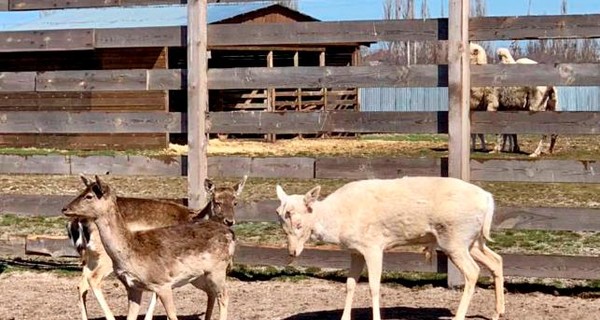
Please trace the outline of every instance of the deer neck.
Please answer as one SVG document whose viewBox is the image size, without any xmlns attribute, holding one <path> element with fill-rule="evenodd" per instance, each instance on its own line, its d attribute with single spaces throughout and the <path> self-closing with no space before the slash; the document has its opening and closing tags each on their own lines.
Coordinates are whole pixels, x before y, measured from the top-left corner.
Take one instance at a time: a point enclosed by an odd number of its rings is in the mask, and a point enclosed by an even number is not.
<svg viewBox="0 0 600 320">
<path fill-rule="evenodd" d="M 115 205 L 111 208 L 107 208 L 107 212 L 95 220 L 101 239 L 106 251 L 109 255 L 117 267 L 122 266 L 131 260 L 131 256 L 135 249 L 135 245 L 132 244 L 134 237 L 132 232 L 127 227 L 124 219 L 121 213 Z"/>
<path fill-rule="evenodd" d="M 313 239 L 329 243 L 340 244 L 340 220 L 338 217 L 338 212 L 335 207 L 336 206 L 331 205 L 328 199 L 321 201 L 316 201 L 313 205 L 314 222 L 313 226 L 312 235 L 311 235 Z"/>
</svg>

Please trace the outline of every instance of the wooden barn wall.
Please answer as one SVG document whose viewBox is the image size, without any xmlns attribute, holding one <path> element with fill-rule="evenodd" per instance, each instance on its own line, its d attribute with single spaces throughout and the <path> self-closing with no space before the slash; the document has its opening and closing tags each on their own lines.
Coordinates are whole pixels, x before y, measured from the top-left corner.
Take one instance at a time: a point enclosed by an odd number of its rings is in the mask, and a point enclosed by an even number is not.
<svg viewBox="0 0 600 320">
<path fill-rule="evenodd" d="M 37 71 L 82 70 L 141 69 L 167 69 L 167 48 L 115 48 L 80 51 L 50 52 L 34 52 L 0 53 L 0 61 L 1 71 Z M 0 93 L 0 111 L 87 111 L 98 112 L 167 111 L 167 91 L 116 91 L 114 92 L 30 92 Z M 166 147 L 167 133 L 133 134 L 83 134 L 0 134 L 0 147 L 32 147 L 89 149 L 149 149 Z"/>
</svg>

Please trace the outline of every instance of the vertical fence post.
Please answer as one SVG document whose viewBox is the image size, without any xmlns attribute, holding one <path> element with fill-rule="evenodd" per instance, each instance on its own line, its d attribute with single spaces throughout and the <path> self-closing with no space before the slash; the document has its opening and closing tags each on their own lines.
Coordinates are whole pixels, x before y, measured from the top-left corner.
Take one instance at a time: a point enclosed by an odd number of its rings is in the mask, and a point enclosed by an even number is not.
<svg viewBox="0 0 600 320">
<path fill-rule="evenodd" d="M 206 114 L 208 106 L 208 97 L 207 74 L 208 70 L 207 61 L 207 0 L 188 0 L 187 48 L 187 75 L 188 105 L 187 109 L 188 135 L 188 163 L 187 167 L 188 187 L 188 205 L 194 209 L 199 209 L 205 202 L 204 181 L 208 176 L 207 153 Z"/>
<path fill-rule="evenodd" d="M 449 149 L 448 170 L 449 176 L 468 181 L 470 180 L 470 133 L 469 110 L 470 80 L 469 41 L 469 0 L 450 0 L 449 8 L 448 67 L 449 111 Z M 449 260 L 448 267 L 448 287 L 458 287 L 464 285 L 464 280 L 454 265 Z"/>
</svg>

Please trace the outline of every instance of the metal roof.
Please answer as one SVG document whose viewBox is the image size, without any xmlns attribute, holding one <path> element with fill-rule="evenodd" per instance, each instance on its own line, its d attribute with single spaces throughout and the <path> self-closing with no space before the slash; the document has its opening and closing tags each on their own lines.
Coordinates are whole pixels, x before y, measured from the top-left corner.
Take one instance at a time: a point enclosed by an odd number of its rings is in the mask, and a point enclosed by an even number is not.
<svg viewBox="0 0 600 320">
<path fill-rule="evenodd" d="M 154 27 L 181 26 L 187 25 L 187 9 L 185 5 L 168 5 L 170 6 L 119 7 L 53 10 L 40 12 L 40 17 L 35 20 L 16 24 L 0 26 L 0 30 L 5 31 L 46 30 L 99 28 L 121 28 Z M 207 23 L 213 23 L 228 19 L 272 6 L 275 4 L 268 2 L 260 3 L 208 4 Z"/>
</svg>

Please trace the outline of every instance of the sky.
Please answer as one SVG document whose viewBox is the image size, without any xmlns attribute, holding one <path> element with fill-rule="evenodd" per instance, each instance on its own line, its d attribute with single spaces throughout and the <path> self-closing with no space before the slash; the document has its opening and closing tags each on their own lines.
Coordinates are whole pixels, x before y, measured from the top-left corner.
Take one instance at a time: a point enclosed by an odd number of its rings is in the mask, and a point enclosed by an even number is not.
<svg viewBox="0 0 600 320">
<path fill-rule="evenodd" d="M 307 14 L 324 21 L 351 20 L 368 20 L 381 19 L 383 15 L 383 0 L 299 0 L 299 10 Z M 529 0 L 487 0 L 488 16 L 514 16 L 527 14 Z M 568 0 L 568 14 L 600 13 L 600 0 Z M 33 20 L 39 16 L 40 12 L 0 12 L 0 28 L 19 23 Z M 531 14 L 536 15 L 548 14 L 553 15 L 560 14 L 560 6 L 561 0 L 532 0 L 532 7 Z M 444 6 L 444 11 L 447 15 L 449 0 L 429 0 L 431 17 L 440 17 L 442 3 Z M 417 8 L 420 8 L 420 0 L 417 0 Z"/>
</svg>

